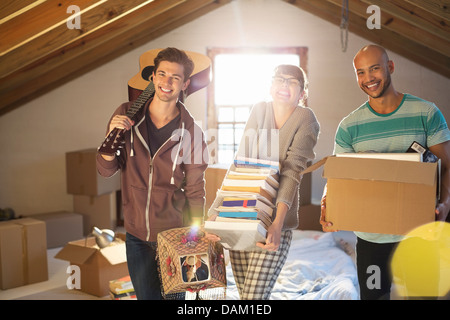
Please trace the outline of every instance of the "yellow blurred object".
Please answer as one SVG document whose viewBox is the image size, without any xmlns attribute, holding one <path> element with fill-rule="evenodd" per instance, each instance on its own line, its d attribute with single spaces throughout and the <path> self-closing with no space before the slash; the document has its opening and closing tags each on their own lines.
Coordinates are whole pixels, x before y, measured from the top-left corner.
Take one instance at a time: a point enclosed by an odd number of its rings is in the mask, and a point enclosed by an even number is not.
<svg viewBox="0 0 450 320">
<path fill-rule="evenodd" d="M 408 233 L 405 239 L 400 242 L 393 255 L 391 265 L 393 280 L 398 296 L 409 298 L 425 298 L 442 297 L 450 294 L 450 224 L 445 222 L 433 222 L 417 228 Z"/>
</svg>

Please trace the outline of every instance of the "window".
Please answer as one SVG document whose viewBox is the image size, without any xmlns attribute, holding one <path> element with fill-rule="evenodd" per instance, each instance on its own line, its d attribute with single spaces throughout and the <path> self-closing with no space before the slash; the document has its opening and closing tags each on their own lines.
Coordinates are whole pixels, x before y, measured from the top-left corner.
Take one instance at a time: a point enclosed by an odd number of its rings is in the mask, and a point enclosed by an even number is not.
<svg viewBox="0 0 450 320">
<path fill-rule="evenodd" d="M 292 64 L 301 66 L 306 71 L 306 58 L 307 48 L 301 47 L 291 48 L 250 49 L 236 48 L 208 48 L 208 55 L 211 59 L 213 67 L 213 80 L 208 89 L 208 133 L 215 132 L 214 137 L 208 137 L 213 163 L 230 164 L 234 157 L 252 106 L 257 102 L 270 99 L 269 93 L 273 71 L 276 66 L 282 64 Z"/>
</svg>

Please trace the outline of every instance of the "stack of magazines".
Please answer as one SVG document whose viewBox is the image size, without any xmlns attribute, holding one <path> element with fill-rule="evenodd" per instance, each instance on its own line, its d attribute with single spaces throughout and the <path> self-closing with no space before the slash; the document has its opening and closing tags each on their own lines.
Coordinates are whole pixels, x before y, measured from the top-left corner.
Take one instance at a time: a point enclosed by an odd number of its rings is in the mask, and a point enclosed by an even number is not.
<svg viewBox="0 0 450 320">
<path fill-rule="evenodd" d="M 109 282 L 110 296 L 112 300 L 137 300 L 136 295 L 129 275 L 125 276 L 125 277 L 114 280 L 113 280 Z"/>
</svg>

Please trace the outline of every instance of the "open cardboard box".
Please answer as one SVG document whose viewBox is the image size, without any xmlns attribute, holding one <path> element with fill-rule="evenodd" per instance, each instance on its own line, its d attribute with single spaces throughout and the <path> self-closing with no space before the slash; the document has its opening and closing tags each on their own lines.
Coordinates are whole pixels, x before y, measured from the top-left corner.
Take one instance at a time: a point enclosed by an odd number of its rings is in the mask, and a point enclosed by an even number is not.
<svg viewBox="0 0 450 320">
<path fill-rule="evenodd" d="M 416 227 L 435 221 L 435 209 L 438 189 L 439 163 L 426 163 L 407 160 L 379 159 L 366 158 L 355 153 L 353 157 L 346 157 L 332 156 L 326 157 L 308 168 L 303 173 L 311 172 L 323 166 L 323 177 L 327 179 L 326 220 L 333 223 L 333 227 L 339 230 L 404 235 Z"/>
<path fill-rule="evenodd" d="M 125 234 L 116 234 L 116 238 L 121 239 L 120 243 L 116 243 L 101 249 L 97 247 L 94 236 L 85 239 L 69 242 L 62 250 L 58 252 L 55 258 L 63 260 L 69 261 L 71 265 L 75 265 L 80 267 L 80 290 L 93 295 L 101 297 L 109 295 L 109 281 L 117 279 L 128 275 L 128 269 L 126 259 Z"/>
</svg>

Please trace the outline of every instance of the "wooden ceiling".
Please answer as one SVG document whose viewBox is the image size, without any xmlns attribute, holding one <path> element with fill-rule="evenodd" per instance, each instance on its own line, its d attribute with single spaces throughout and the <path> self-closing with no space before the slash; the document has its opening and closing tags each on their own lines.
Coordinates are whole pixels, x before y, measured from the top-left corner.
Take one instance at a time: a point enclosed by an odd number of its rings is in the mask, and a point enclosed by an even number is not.
<svg viewBox="0 0 450 320">
<path fill-rule="evenodd" d="M 348 1 L 348 31 L 366 39 L 370 42 L 382 45 L 386 48 L 438 73 L 450 79 L 450 0 L 282 0 L 341 27 L 342 16 L 346 13 L 344 4 Z M 368 29 L 367 21 L 375 12 L 371 10 L 367 12 L 370 5 L 378 6 L 380 10 L 380 29 Z"/>
<path fill-rule="evenodd" d="M 109 0 L 2 0 L 0 4 L 0 116 L 30 100 L 128 51 L 140 46 L 161 35 L 217 8 L 233 0 Z M 374 43 L 378 43 L 403 56 L 445 76 L 450 78 L 450 0 L 349 0 L 349 23 L 348 30 Z M 339 26 L 341 21 L 343 0 L 282 0 Z M 365 11 L 370 4 L 377 5 L 381 10 L 381 29 L 369 29 L 366 25 L 367 18 L 371 15 Z M 76 5 L 80 10 L 80 28 L 69 29 L 68 25 L 76 24 L 77 20 L 72 15 L 74 11 L 68 11 L 69 5 Z"/>
<path fill-rule="evenodd" d="M 72 0 L 1 0 L 0 5 L 0 116 L 30 100 L 90 70 L 148 42 L 231 1 L 230 0 Z M 68 10 L 69 5 L 76 5 L 80 10 L 80 29 L 67 27 L 76 24 L 75 11 Z"/>
</svg>

